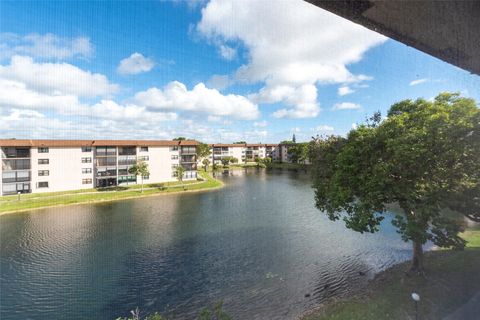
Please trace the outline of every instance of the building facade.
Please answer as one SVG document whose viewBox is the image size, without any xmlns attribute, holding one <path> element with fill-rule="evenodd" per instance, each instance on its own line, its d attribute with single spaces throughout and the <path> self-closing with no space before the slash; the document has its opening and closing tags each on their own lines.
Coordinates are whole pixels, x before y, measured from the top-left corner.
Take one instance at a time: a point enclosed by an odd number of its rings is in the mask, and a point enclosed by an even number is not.
<svg viewBox="0 0 480 320">
<path fill-rule="evenodd" d="M 197 141 L 173 141 L 143 140 L 139 141 L 129 140 L 0 140 L 2 166 L 1 171 L 2 181 L 0 185 L 0 194 L 5 195 L 21 193 L 52 192 L 136 184 L 141 178 L 129 173 L 129 168 L 140 160 L 148 163 L 150 175 L 144 178 L 144 183 L 156 183 L 172 181 L 176 181 L 176 167 L 180 166 L 185 167 L 184 180 L 197 179 L 197 160 L 196 149 Z"/>
<path fill-rule="evenodd" d="M 213 163 L 220 164 L 222 159 L 226 157 L 233 157 L 237 159 L 239 164 L 243 164 L 249 162 L 255 162 L 257 158 L 263 159 L 267 157 L 271 157 L 273 161 L 280 161 L 278 149 L 278 144 L 253 144 L 239 143 L 237 144 L 214 144 L 210 145 L 211 149 L 210 161 Z"/>
</svg>

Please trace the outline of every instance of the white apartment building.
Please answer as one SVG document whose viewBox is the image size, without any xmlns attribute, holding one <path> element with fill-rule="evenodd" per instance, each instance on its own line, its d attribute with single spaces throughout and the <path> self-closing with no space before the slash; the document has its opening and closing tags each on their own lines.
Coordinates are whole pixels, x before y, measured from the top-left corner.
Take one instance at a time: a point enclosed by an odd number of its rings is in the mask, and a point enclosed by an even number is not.
<svg viewBox="0 0 480 320">
<path fill-rule="evenodd" d="M 237 144 L 211 144 L 212 153 L 210 157 L 211 162 L 219 164 L 223 158 L 228 157 L 233 157 L 237 158 L 239 164 L 243 164 L 249 162 L 254 162 L 258 158 L 262 159 L 267 157 L 271 157 L 273 161 L 279 161 L 280 159 L 278 155 L 278 144 L 252 144 L 241 143 Z"/>
<path fill-rule="evenodd" d="M 129 168 L 139 160 L 147 162 L 149 166 L 150 175 L 144 178 L 144 183 L 156 183 L 172 181 L 176 180 L 176 167 L 181 165 L 186 169 L 184 175 L 185 180 L 197 178 L 197 163 L 196 149 L 197 141 L 119 140 L 2 140 L 0 142 L 2 164 L 1 169 L 2 182 L 0 186 L 0 195 L 15 194 L 19 192 L 26 193 L 63 191 L 134 184 L 142 178 L 132 175 L 128 172 Z"/>
</svg>

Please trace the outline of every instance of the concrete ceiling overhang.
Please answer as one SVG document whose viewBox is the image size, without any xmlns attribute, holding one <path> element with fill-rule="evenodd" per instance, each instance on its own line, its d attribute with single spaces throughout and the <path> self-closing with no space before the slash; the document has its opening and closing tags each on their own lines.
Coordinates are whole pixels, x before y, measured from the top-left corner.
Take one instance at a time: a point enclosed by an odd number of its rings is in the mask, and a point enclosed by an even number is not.
<svg viewBox="0 0 480 320">
<path fill-rule="evenodd" d="M 462 1 L 444 0 L 425 0 L 421 1 L 407 0 L 385 0 L 381 1 L 375 0 L 305 0 L 319 7 L 408 45 L 476 74 L 480 76 L 480 0 L 466 0 Z"/>
</svg>

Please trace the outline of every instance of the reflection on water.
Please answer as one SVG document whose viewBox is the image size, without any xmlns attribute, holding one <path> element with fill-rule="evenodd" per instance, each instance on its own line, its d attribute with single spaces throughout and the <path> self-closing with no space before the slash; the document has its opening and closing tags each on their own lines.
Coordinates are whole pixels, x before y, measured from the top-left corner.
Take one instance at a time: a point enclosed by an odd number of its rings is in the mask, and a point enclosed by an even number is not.
<svg viewBox="0 0 480 320">
<path fill-rule="evenodd" d="M 22 214 L 0 216 L 1 264 L 0 319 L 114 319 L 137 307 L 146 312 L 161 311 L 182 319 L 192 319 L 203 306 L 223 300 L 226 310 L 237 319 L 290 319 L 330 297 L 343 294 L 355 288 L 360 288 L 377 272 L 398 261 L 408 259 L 410 247 L 401 241 L 387 218 L 381 233 L 362 235 L 345 229 L 342 223 L 331 222 L 314 207 L 313 192 L 305 175 L 289 171 L 249 169 L 218 174 L 226 183 L 225 188 L 212 192 L 163 196 L 101 204 L 54 208 Z"/>
</svg>

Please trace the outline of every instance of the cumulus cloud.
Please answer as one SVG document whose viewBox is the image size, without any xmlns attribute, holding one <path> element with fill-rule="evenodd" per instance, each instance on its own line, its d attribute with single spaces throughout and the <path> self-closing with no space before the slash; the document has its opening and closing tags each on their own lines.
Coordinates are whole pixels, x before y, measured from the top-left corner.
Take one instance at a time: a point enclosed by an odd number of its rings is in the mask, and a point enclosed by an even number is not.
<svg viewBox="0 0 480 320">
<path fill-rule="evenodd" d="M 315 131 L 321 132 L 330 131 L 334 131 L 334 127 L 327 125 L 320 125 L 316 127 L 315 126 Z"/>
<path fill-rule="evenodd" d="M 19 56 L 13 56 L 9 65 L 0 65 L 0 79 L 23 82 L 29 89 L 49 94 L 62 95 L 74 95 L 88 97 L 104 96 L 112 94 L 118 91 L 118 85 L 110 83 L 106 76 L 96 73 L 85 71 L 73 65 L 66 63 L 35 63 L 31 57 Z"/>
<path fill-rule="evenodd" d="M 424 78 L 420 79 L 414 80 L 409 83 L 410 86 L 413 86 L 421 84 L 427 82 L 428 80 L 427 78 Z"/>
<path fill-rule="evenodd" d="M 118 73 L 126 75 L 130 75 L 137 74 L 150 71 L 155 65 L 155 63 L 152 59 L 144 57 L 142 54 L 135 52 L 129 57 L 122 60 L 117 68 Z"/>
<path fill-rule="evenodd" d="M 252 120 L 257 119 L 260 113 L 257 106 L 244 96 L 231 94 L 225 95 L 221 94 L 218 90 L 208 88 L 202 83 L 197 84 L 192 90 L 188 90 L 184 84 L 174 80 L 161 89 L 154 87 L 136 94 L 134 98 L 135 104 L 149 108 L 151 110 L 179 110 L 206 113 L 216 116 L 230 116 L 237 119 Z"/>
<path fill-rule="evenodd" d="M 70 38 L 62 37 L 49 33 L 43 35 L 34 33 L 23 36 L 13 33 L 0 33 L 0 59 L 10 58 L 11 56 L 18 55 L 26 55 L 41 58 L 64 59 L 77 57 L 82 58 L 90 58 L 93 54 L 94 48 L 90 41 L 90 39 L 86 37 L 80 37 Z"/>
<path fill-rule="evenodd" d="M 317 100 L 317 91 L 310 88 L 320 84 L 360 82 L 368 78 L 363 75 L 354 75 L 346 68 L 348 64 L 359 61 L 368 49 L 385 41 L 385 37 L 318 8 L 304 1 L 255 1 L 211 0 L 202 11 L 202 18 L 196 28 L 198 32 L 220 48 L 239 41 L 244 45 L 248 52 L 248 62 L 235 71 L 235 80 L 251 83 L 262 82 L 264 86 L 255 98 L 264 103 L 273 103 L 280 102 L 288 105 L 274 113 L 274 117 L 304 118 L 317 116 L 320 110 Z M 296 95 L 292 100 L 291 95 Z"/>
<path fill-rule="evenodd" d="M 236 49 L 233 48 L 226 45 L 220 45 L 219 49 L 220 51 L 220 55 L 226 60 L 232 60 L 235 58 L 236 54 Z"/>
<path fill-rule="evenodd" d="M 333 106 L 332 110 L 356 110 L 361 109 L 361 105 L 355 103 L 349 102 L 341 102 L 343 103 L 338 103 Z"/>
<path fill-rule="evenodd" d="M 256 127 L 264 127 L 268 126 L 268 122 L 264 120 L 265 121 L 256 122 L 255 121 L 253 125 Z"/>
<path fill-rule="evenodd" d="M 339 87 L 338 91 L 338 95 L 342 96 L 350 94 L 354 92 L 356 92 L 349 87 L 347 86 L 341 86 L 343 87 Z"/>
</svg>

